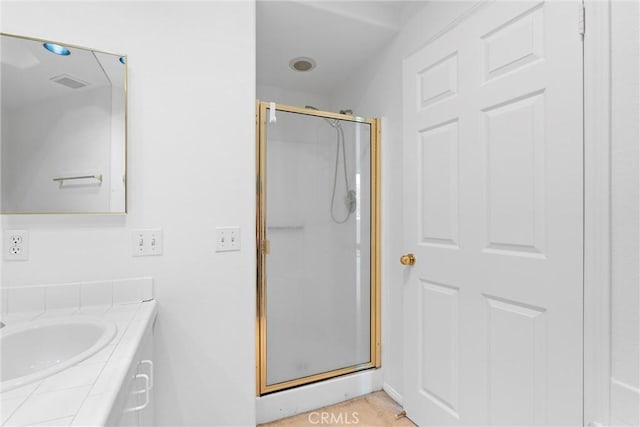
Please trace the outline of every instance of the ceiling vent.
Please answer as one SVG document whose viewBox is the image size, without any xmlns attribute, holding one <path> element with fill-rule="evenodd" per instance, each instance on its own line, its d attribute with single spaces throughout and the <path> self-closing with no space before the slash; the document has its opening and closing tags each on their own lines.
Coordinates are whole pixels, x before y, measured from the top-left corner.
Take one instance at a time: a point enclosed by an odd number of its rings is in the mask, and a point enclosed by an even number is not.
<svg viewBox="0 0 640 427">
<path fill-rule="evenodd" d="M 295 71 L 302 72 L 307 72 L 312 70 L 316 67 L 316 63 L 312 58 L 306 57 L 298 57 L 292 59 L 289 63 L 290 68 Z"/>
<path fill-rule="evenodd" d="M 68 75 L 63 74 L 55 77 L 51 78 L 51 80 L 62 85 L 72 89 L 76 89 L 90 85 L 88 83 Z"/>
</svg>

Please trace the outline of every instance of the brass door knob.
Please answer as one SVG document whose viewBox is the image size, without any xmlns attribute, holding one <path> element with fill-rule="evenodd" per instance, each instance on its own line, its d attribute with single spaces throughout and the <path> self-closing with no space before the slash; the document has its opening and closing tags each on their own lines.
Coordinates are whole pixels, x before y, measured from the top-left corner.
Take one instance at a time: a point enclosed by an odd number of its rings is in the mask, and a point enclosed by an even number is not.
<svg viewBox="0 0 640 427">
<path fill-rule="evenodd" d="M 400 260 L 401 264 L 407 266 L 411 266 L 415 264 L 416 260 L 416 258 L 414 254 L 411 253 L 400 256 Z"/>
</svg>

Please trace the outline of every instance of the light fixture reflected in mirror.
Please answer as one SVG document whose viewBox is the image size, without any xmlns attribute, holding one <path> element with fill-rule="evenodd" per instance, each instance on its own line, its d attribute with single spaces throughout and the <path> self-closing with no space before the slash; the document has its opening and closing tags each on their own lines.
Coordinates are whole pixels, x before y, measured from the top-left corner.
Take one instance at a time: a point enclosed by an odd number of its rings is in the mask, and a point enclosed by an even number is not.
<svg viewBox="0 0 640 427">
<path fill-rule="evenodd" d="M 43 44 L 44 48 L 53 53 L 59 55 L 65 56 L 70 55 L 70 50 L 65 47 L 54 43 L 46 42 L 44 43 Z"/>
</svg>

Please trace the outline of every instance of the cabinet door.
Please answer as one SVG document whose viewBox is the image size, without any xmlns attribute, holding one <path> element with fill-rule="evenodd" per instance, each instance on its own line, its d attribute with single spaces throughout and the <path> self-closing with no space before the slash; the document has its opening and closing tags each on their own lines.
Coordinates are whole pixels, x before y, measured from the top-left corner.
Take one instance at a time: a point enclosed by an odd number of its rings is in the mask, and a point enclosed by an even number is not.
<svg viewBox="0 0 640 427">
<path fill-rule="evenodd" d="M 153 327 L 149 327 L 145 333 L 142 339 L 140 346 L 132 364 L 130 371 L 131 379 L 129 385 L 125 387 L 126 393 L 126 401 L 119 421 L 116 425 L 121 427 L 128 426 L 154 426 L 154 380 L 153 357 Z"/>
<path fill-rule="evenodd" d="M 140 396 L 137 391 L 144 387 L 143 381 L 140 381 L 134 377 L 130 382 L 130 383 L 126 390 L 126 401 L 120 418 L 117 424 L 118 427 L 126 427 L 139 426 L 140 422 L 139 411 L 130 410 L 139 406 Z"/>
<path fill-rule="evenodd" d="M 154 426 L 155 384 L 153 358 L 153 327 L 148 330 L 143 339 L 139 353 L 140 360 L 138 367 L 138 373 L 149 377 L 148 402 L 145 408 L 138 412 L 139 416 L 139 425 L 144 426 Z M 138 397 L 139 401 L 138 405 L 143 405 L 145 402 L 145 396 L 141 393 Z"/>
</svg>

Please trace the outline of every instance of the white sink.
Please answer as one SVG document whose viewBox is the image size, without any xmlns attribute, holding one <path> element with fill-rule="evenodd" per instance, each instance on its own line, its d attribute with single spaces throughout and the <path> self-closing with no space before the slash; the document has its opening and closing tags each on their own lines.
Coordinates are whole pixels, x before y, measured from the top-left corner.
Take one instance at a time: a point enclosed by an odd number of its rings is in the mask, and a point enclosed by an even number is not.
<svg viewBox="0 0 640 427">
<path fill-rule="evenodd" d="M 0 391 L 4 392 L 49 376 L 76 364 L 96 353 L 112 340 L 117 329 L 114 323 L 95 318 L 90 318 L 82 316 L 72 316 L 68 317 L 29 322 L 21 325 L 9 326 L 0 329 Z"/>
</svg>

